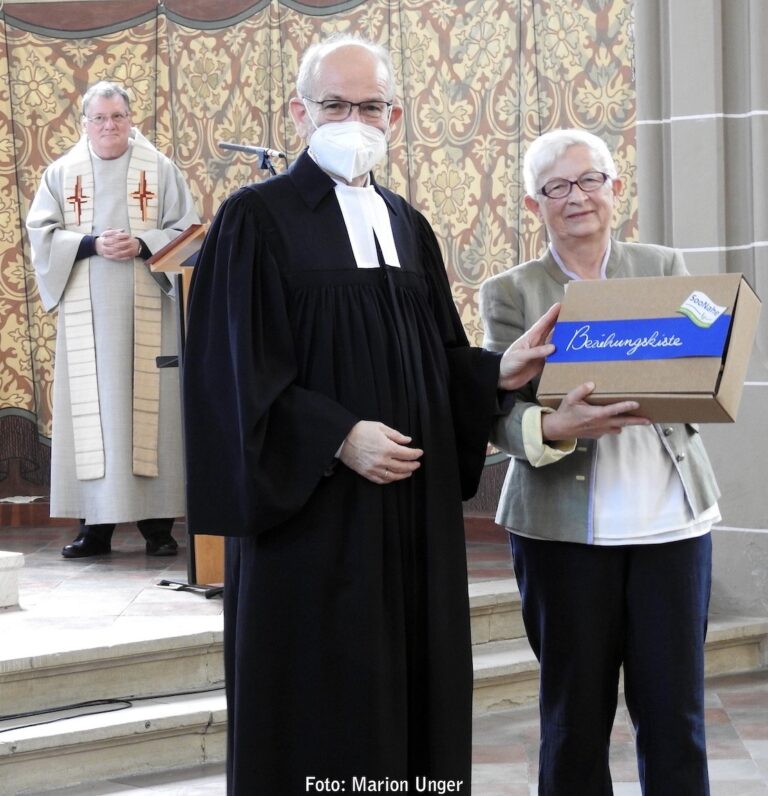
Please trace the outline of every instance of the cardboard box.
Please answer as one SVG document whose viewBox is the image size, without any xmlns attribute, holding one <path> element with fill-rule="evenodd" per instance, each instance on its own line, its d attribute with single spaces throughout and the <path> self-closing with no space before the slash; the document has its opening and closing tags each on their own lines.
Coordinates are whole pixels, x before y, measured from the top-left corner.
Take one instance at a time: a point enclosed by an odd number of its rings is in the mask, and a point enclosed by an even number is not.
<svg viewBox="0 0 768 796">
<path fill-rule="evenodd" d="M 536 395 L 543 405 L 555 407 L 572 388 L 589 380 L 597 385 L 588 401 L 600 405 L 628 399 L 640 402 L 638 413 L 658 422 L 733 422 L 736 418 L 760 311 L 760 300 L 740 273 L 705 276 L 660 277 L 575 281 L 569 283 L 553 338 L 558 348 L 544 367 Z"/>
</svg>

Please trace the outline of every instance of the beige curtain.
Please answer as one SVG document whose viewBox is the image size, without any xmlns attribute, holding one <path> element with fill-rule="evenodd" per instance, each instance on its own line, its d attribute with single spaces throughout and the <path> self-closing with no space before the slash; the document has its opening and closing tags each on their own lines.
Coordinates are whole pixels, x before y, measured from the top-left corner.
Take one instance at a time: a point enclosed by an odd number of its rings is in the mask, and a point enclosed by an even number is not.
<svg viewBox="0 0 768 796">
<path fill-rule="evenodd" d="M 0 3 L 0 75 L 8 88 L 0 97 L 0 243 L 0 345 L 4 369 L 0 378 L 0 497 L 26 489 L 37 495 L 46 475 L 56 318 L 42 310 L 29 264 L 22 224 L 45 166 L 74 144 L 79 134 L 79 98 L 88 85 L 104 77 L 119 80 L 132 92 L 135 123 L 162 151 L 173 158 L 187 178 L 204 220 L 209 220 L 224 197 L 241 185 L 262 177 L 253 157 L 219 150 L 221 140 L 272 146 L 295 158 L 301 146 L 286 112 L 300 55 L 311 41 L 338 31 L 357 31 L 387 45 L 393 53 L 398 91 L 406 112 L 390 147 L 390 158 L 376 173 L 381 182 L 404 195 L 432 221 L 444 253 L 456 303 L 471 340 L 482 341 L 475 294 L 482 280 L 540 252 L 545 243 L 542 225 L 521 207 L 521 152 L 543 130 L 564 126 L 586 127 L 607 140 L 627 181 L 616 218 L 619 237 L 632 238 L 636 233 L 634 107 L 631 62 L 631 0 L 592 0 L 573 4 L 555 0 L 222 0 L 213 3 L 95 0 L 91 2 Z"/>
<path fill-rule="evenodd" d="M 768 32 L 768 4 L 763 0 L 640 0 L 636 4 L 636 35 L 638 226 L 641 240 L 680 247 L 693 273 L 742 272 L 765 302 L 768 298 L 768 53 L 765 43 Z M 708 426 L 702 430 L 722 488 L 723 529 L 715 535 L 717 595 L 722 604 L 768 615 L 768 587 L 764 577 L 768 560 L 768 500 L 765 487 L 768 468 L 768 312 L 764 311 L 736 426 Z"/>
</svg>

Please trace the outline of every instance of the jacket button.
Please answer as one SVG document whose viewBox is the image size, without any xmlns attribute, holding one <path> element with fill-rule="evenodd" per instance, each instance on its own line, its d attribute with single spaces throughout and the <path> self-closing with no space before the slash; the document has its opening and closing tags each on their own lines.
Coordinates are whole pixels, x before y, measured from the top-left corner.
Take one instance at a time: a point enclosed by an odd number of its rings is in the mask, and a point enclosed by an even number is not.
<svg viewBox="0 0 768 796">
<path fill-rule="evenodd" d="M 670 427 L 667 427 L 663 429 L 663 431 L 664 435 L 668 437 L 669 436 L 673 433 L 674 429 Z"/>
<path fill-rule="evenodd" d="M 679 462 L 683 461 L 685 459 L 685 455 L 684 453 L 680 453 L 676 455 L 676 460 Z"/>
</svg>

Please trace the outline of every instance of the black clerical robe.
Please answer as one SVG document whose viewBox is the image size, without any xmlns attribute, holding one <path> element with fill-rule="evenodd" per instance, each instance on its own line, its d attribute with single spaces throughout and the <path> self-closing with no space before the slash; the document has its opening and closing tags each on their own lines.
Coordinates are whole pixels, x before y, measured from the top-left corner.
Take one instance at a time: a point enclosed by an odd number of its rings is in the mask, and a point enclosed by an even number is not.
<svg viewBox="0 0 768 796">
<path fill-rule="evenodd" d="M 387 205 L 401 267 L 357 268 L 332 181 L 304 152 L 286 173 L 240 190 L 223 203 L 204 242 L 193 281 L 184 374 L 189 526 L 193 532 L 228 535 L 225 589 L 225 651 L 229 721 L 228 785 L 230 796 L 288 796 L 313 792 L 307 778 L 344 780 L 347 793 L 365 782 L 411 780 L 416 776 L 463 782 L 460 793 L 470 793 L 472 671 L 462 501 L 475 491 L 482 468 L 489 427 L 497 402 L 499 355 L 469 346 L 454 304 L 437 242 L 426 220 L 399 196 L 377 187 Z M 343 440 L 358 420 L 378 420 L 412 437 L 414 446 L 424 449 L 421 466 L 410 479 L 382 486 L 363 478 L 334 458 Z"/>
</svg>

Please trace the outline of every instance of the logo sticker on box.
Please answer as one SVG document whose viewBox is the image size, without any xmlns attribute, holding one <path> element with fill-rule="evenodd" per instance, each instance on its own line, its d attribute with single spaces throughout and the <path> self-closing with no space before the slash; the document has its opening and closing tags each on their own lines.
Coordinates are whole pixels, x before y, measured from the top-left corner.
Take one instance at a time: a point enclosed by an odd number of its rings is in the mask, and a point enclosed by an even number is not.
<svg viewBox="0 0 768 796">
<path fill-rule="evenodd" d="M 698 326 L 704 328 L 709 328 L 723 313 L 727 307 L 716 305 L 706 294 L 701 291 L 694 291 L 686 300 L 677 311 L 685 315 L 694 323 Z"/>
</svg>

